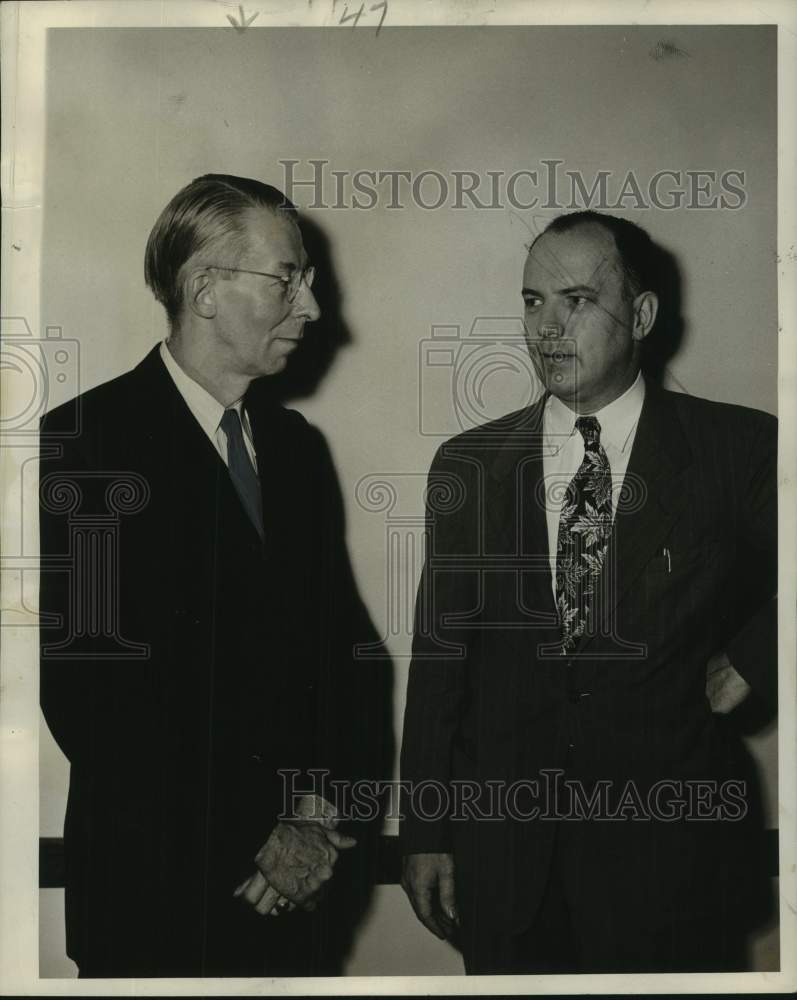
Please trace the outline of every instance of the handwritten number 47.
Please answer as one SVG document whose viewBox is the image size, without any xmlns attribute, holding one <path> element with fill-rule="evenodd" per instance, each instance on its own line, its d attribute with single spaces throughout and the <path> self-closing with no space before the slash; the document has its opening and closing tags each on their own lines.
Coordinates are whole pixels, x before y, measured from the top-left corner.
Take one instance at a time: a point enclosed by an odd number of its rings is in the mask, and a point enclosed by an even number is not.
<svg viewBox="0 0 797 1000">
<path fill-rule="evenodd" d="M 340 19 L 339 24 L 344 24 L 352 21 L 352 27 L 356 27 L 365 10 L 365 5 L 363 2 L 357 11 L 351 14 L 348 13 L 348 6 L 346 5 Z M 382 2 L 372 5 L 369 9 L 370 12 L 382 9 L 382 13 L 376 31 L 376 35 L 378 35 L 386 17 L 388 4 L 386 0 L 382 0 Z"/>
</svg>

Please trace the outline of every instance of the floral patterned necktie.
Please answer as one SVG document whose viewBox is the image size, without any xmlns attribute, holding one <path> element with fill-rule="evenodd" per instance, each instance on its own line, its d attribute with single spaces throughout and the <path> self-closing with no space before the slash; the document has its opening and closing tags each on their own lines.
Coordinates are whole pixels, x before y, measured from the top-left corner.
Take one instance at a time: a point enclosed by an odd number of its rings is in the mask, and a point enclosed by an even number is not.
<svg viewBox="0 0 797 1000">
<path fill-rule="evenodd" d="M 567 488 L 560 513 L 557 543 L 556 584 L 556 600 L 562 638 L 562 653 L 566 655 L 584 634 L 596 585 L 600 576 L 612 526 L 612 504 L 611 471 L 607 456 L 600 442 L 600 424 L 594 416 L 578 417 L 575 426 L 584 439 L 585 452 L 583 461 Z"/>
</svg>

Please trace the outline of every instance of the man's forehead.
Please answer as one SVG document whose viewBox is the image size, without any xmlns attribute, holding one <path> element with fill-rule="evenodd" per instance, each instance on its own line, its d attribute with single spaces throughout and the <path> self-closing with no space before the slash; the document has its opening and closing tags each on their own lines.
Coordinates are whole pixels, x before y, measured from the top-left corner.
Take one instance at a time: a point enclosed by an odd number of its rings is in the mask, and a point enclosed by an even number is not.
<svg viewBox="0 0 797 1000">
<path fill-rule="evenodd" d="M 597 223 L 587 222 L 563 232 L 547 232 L 537 239 L 529 253 L 526 264 L 526 273 L 545 278 L 564 287 L 572 285 L 596 283 L 614 273 L 622 274 L 621 262 L 612 234 Z"/>
<path fill-rule="evenodd" d="M 251 252 L 257 254 L 264 254 L 282 261 L 299 264 L 303 261 L 304 251 L 300 232 L 294 220 L 281 211 L 258 207 L 250 209 L 245 216 L 249 247 Z"/>
</svg>

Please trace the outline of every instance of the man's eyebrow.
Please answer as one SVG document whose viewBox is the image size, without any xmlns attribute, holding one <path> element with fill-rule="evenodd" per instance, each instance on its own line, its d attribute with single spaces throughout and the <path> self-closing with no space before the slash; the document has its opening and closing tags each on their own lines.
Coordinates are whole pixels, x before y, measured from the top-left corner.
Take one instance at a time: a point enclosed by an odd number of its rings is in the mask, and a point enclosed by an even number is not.
<svg viewBox="0 0 797 1000">
<path fill-rule="evenodd" d="M 564 294 L 562 295 L 573 294 L 586 293 L 594 295 L 599 295 L 600 289 L 584 284 L 580 284 L 560 289 L 558 290 L 558 294 Z"/>
<path fill-rule="evenodd" d="M 309 265 L 309 259 L 306 254 L 304 254 L 300 263 L 296 263 L 296 261 L 278 261 L 275 266 L 283 268 L 291 272 L 298 270 L 302 270 Z"/>
<path fill-rule="evenodd" d="M 563 288 L 557 290 L 556 294 L 564 295 L 571 294 L 589 294 L 597 296 L 600 290 L 592 286 L 583 284 L 571 286 Z M 543 298 L 543 294 L 532 288 L 525 286 L 521 289 L 521 294 Z"/>
</svg>

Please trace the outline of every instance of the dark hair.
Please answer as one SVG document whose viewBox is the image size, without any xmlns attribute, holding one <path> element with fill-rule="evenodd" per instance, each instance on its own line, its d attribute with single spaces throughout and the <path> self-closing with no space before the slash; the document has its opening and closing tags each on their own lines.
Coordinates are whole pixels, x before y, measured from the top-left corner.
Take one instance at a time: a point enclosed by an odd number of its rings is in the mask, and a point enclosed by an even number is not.
<svg viewBox="0 0 797 1000">
<path fill-rule="evenodd" d="M 221 174 L 208 174 L 195 179 L 179 191 L 161 212 L 148 238 L 145 254 L 145 280 L 158 301 L 164 305 L 172 328 L 177 322 L 182 309 L 181 269 L 188 261 L 211 244 L 229 241 L 237 260 L 246 249 L 245 212 L 254 207 L 261 207 L 284 214 L 295 221 L 298 212 L 291 201 L 276 188 L 253 179 Z"/>
<path fill-rule="evenodd" d="M 631 221 L 590 210 L 585 210 L 557 216 L 531 244 L 530 250 L 539 238 L 549 232 L 567 232 L 584 225 L 597 224 L 612 235 L 624 273 L 624 291 L 629 298 L 634 298 L 644 291 L 658 292 L 660 266 L 658 249 L 644 229 Z"/>
</svg>

